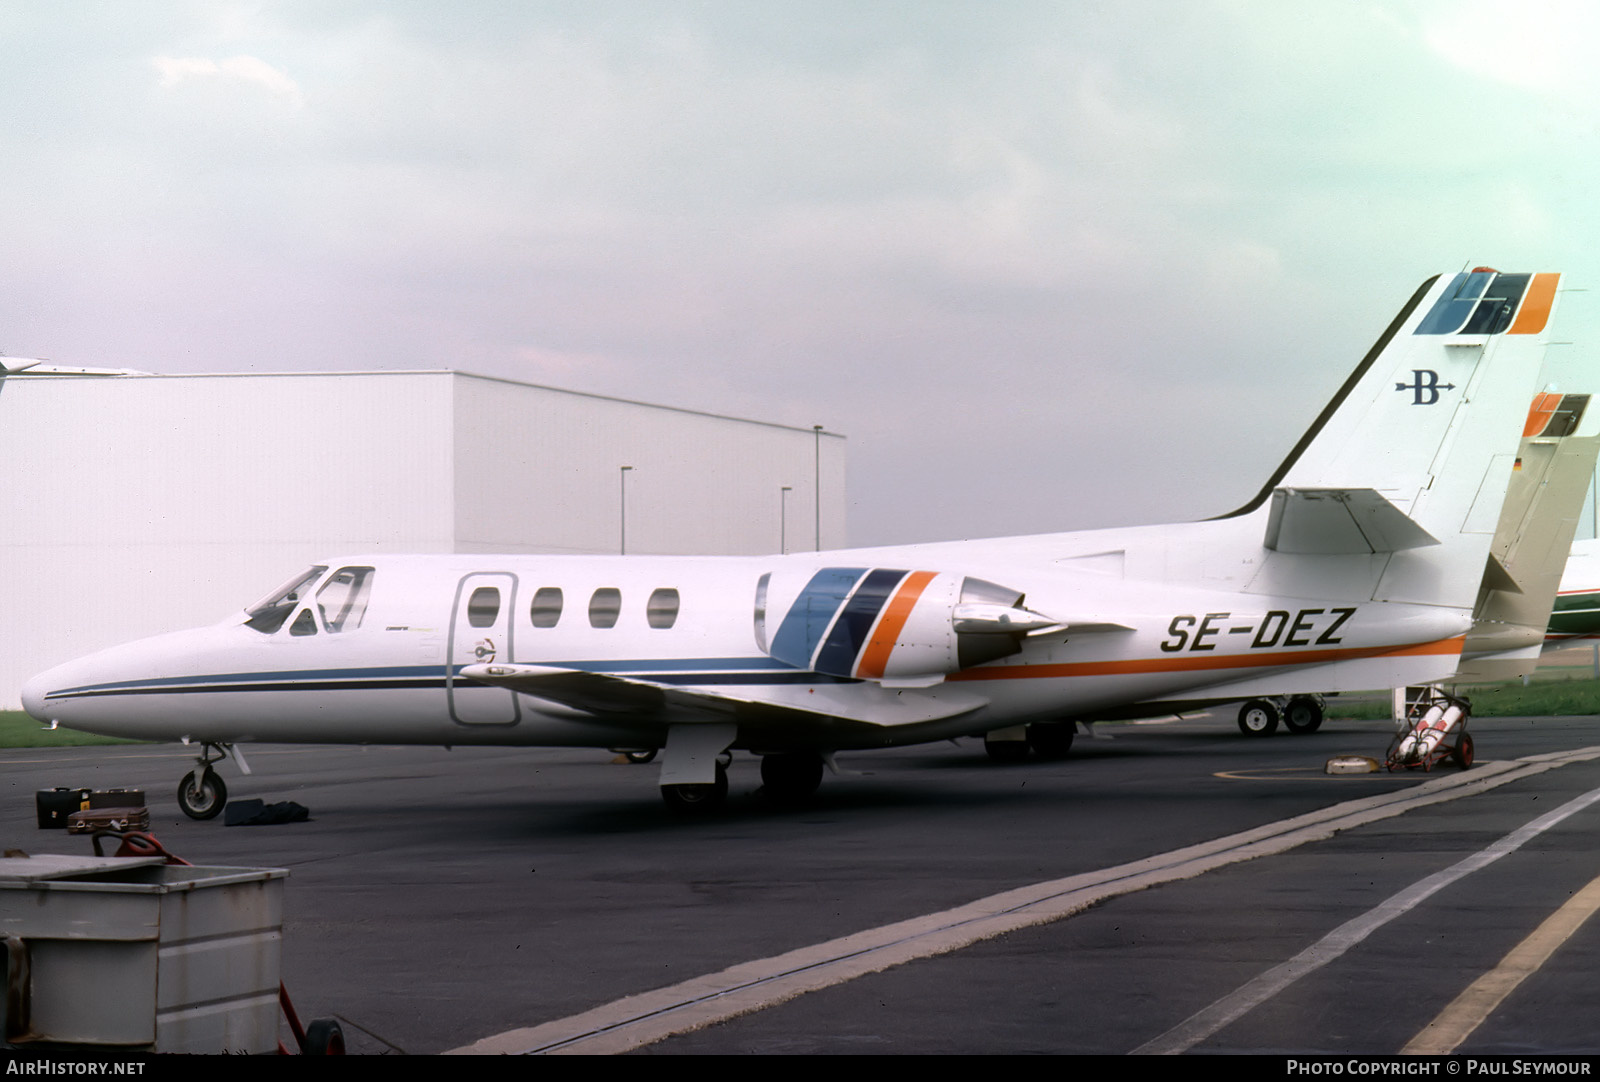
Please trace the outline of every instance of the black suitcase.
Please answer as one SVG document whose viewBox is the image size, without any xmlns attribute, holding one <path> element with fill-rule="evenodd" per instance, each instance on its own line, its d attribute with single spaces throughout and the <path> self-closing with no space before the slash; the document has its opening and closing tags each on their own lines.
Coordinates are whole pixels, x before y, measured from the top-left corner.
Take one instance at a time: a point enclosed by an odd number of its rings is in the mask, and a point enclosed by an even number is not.
<svg viewBox="0 0 1600 1082">
<path fill-rule="evenodd" d="M 39 829 L 66 829 L 69 813 L 90 808 L 91 790 L 79 788 L 59 787 L 49 790 L 41 790 L 35 795 Z"/>
</svg>

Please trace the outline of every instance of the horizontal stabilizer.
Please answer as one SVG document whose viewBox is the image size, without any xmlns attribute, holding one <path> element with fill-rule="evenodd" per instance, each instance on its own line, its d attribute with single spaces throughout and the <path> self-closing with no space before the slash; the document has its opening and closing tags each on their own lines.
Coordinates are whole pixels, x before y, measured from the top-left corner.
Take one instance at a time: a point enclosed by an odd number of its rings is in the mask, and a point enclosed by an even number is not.
<svg viewBox="0 0 1600 1082">
<path fill-rule="evenodd" d="M 1436 545 L 1440 542 L 1374 489 L 1310 488 L 1280 488 L 1273 490 L 1271 507 L 1263 545 L 1277 552 L 1299 554 L 1340 555 L 1392 552 Z"/>
<path fill-rule="evenodd" d="M 1454 677 L 1456 682 L 1498 682 L 1511 680 L 1530 674 L 1537 668 L 1542 650 L 1542 642 L 1533 645 L 1463 660 Z"/>
<path fill-rule="evenodd" d="M 460 669 L 460 676 L 484 684 L 501 687 L 599 715 L 611 714 L 644 715 L 660 713 L 684 720 L 699 714 L 705 721 L 714 718 L 744 722 L 818 721 L 839 720 L 889 727 L 934 721 L 961 716 L 988 705 L 989 699 L 973 692 L 942 687 L 935 689 L 887 689 L 869 681 L 852 685 L 850 695 L 825 697 L 802 685 L 778 684 L 756 688 L 744 684 L 739 695 L 697 687 L 669 685 L 631 677 L 548 666 L 492 663 L 469 665 Z"/>
</svg>

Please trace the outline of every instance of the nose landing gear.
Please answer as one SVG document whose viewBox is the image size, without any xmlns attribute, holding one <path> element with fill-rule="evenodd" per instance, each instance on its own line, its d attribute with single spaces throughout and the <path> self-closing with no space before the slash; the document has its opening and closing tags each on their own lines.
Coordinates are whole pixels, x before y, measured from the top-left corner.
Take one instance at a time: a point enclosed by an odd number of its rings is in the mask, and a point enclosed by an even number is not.
<svg viewBox="0 0 1600 1082">
<path fill-rule="evenodd" d="M 232 746 L 207 742 L 202 744 L 197 769 L 188 773 L 180 783 L 177 793 L 179 808 L 189 817 L 200 821 L 214 818 L 222 812 L 227 802 L 227 789 L 222 779 L 212 768 L 213 763 L 219 762 L 230 754 Z"/>
</svg>

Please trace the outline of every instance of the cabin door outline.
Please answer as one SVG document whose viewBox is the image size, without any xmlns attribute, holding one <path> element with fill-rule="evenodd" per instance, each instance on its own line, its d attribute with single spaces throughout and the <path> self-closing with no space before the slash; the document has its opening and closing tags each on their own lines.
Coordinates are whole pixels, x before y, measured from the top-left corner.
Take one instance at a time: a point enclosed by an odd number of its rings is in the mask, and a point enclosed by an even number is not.
<svg viewBox="0 0 1600 1082">
<path fill-rule="evenodd" d="M 447 649 L 446 688 L 451 720 L 462 725 L 511 726 L 520 721 L 520 707 L 517 694 L 509 689 L 489 687 L 458 678 L 459 669 L 466 665 L 512 660 L 513 634 L 517 584 L 517 575 L 507 572 L 474 572 L 463 576 L 458 584 L 453 605 Z M 490 622 L 482 599 L 489 596 L 485 591 L 495 590 L 497 603 Z"/>
</svg>

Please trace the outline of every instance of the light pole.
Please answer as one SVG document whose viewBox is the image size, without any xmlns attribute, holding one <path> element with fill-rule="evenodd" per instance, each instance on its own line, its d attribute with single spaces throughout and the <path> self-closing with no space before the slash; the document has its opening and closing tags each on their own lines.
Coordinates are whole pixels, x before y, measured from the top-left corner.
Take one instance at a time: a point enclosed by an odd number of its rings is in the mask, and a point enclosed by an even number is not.
<svg viewBox="0 0 1600 1082">
<path fill-rule="evenodd" d="M 619 518 L 620 526 L 619 555 L 626 555 L 626 476 L 628 472 L 633 471 L 633 467 L 624 465 L 619 467 Z"/>
<path fill-rule="evenodd" d="M 787 496 L 793 487 L 785 485 L 780 487 L 780 554 L 787 554 L 786 543 L 786 506 Z"/>
<path fill-rule="evenodd" d="M 813 426 L 814 436 L 814 490 L 815 512 L 815 539 L 814 550 L 821 552 L 820 533 L 820 439 L 823 429 L 823 425 L 817 424 Z"/>
</svg>

